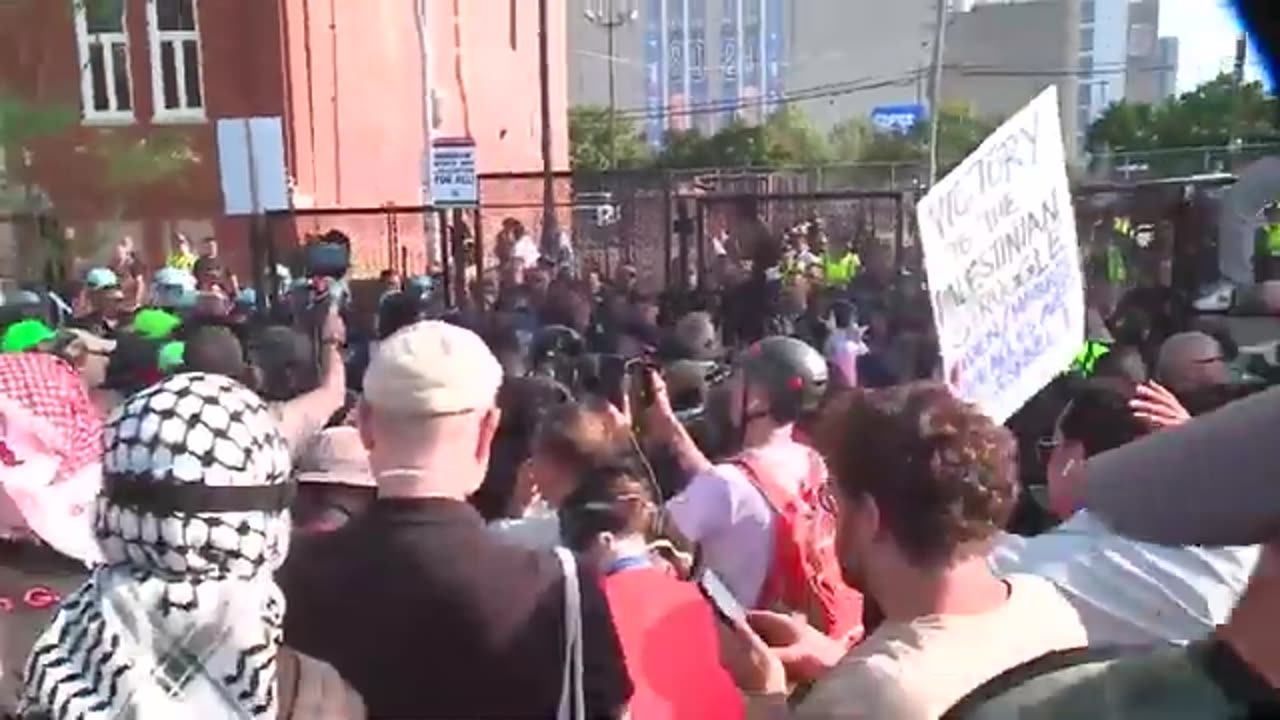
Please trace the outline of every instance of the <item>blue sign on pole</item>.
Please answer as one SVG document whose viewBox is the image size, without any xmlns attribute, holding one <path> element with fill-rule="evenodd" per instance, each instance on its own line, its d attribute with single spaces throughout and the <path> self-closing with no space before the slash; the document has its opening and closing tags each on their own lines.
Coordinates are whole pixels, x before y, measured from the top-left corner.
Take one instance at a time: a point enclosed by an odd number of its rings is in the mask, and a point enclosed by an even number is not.
<svg viewBox="0 0 1280 720">
<path fill-rule="evenodd" d="M 897 105 L 878 106 L 871 111 L 871 122 L 876 129 L 882 132 L 898 133 L 903 134 L 910 132 L 915 126 L 926 118 L 927 114 L 924 106 L 920 104 L 901 104 Z"/>
<path fill-rule="evenodd" d="M 661 20 L 663 0 L 648 0 L 645 10 L 645 48 L 644 53 L 645 69 L 646 117 L 645 130 L 646 138 L 650 146 L 656 149 L 661 147 L 664 140 L 663 109 L 666 104 L 666 98 L 662 97 L 662 77 L 665 72 L 665 58 L 662 49 L 662 35 L 664 31 Z"/>
</svg>

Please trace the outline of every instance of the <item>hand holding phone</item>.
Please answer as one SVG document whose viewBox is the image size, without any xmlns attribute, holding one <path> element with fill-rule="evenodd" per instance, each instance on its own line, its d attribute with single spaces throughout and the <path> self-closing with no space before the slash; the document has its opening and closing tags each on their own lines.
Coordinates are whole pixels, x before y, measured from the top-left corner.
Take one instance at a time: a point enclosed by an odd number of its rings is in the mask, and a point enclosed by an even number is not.
<svg viewBox="0 0 1280 720">
<path fill-rule="evenodd" d="M 635 398 L 641 408 L 648 408 L 653 404 L 655 397 L 655 388 L 653 374 L 659 371 L 655 365 L 646 359 L 631 359 L 627 364 L 627 372 L 631 388 L 638 388 L 638 397 Z"/>
<path fill-rule="evenodd" d="M 600 355 L 598 363 L 598 385 L 600 394 L 621 412 L 627 412 L 628 374 L 629 362 L 619 355 Z"/>
<path fill-rule="evenodd" d="M 703 570 L 697 577 L 697 585 L 719 619 L 723 622 L 732 626 L 746 621 L 746 610 L 737 600 L 733 594 L 712 570 Z"/>
</svg>

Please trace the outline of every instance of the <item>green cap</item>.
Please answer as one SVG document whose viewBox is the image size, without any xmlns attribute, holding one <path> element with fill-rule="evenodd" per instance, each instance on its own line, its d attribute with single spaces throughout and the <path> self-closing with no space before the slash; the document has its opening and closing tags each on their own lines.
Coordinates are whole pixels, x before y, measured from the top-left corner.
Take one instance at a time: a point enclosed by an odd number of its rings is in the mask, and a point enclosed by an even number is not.
<svg viewBox="0 0 1280 720">
<path fill-rule="evenodd" d="M 181 369 L 185 362 L 185 342 L 174 341 L 165 344 L 160 348 L 158 356 L 158 368 L 162 373 L 169 374 Z"/>
<path fill-rule="evenodd" d="M 56 339 L 57 335 L 53 329 L 43 321 L 36 319 L 25 319 L 10 325 L 4 332 L 3 336 L 0 340 L 0 352 L 9 353 L 25 352 L 34 349 L 41 344 Z"/>
<path fill-rule="evenodd" d="M 182 319 L 168 311 L 154 308 L 148 308 L 139 311 L 135 316 L 132 325 L 132 331 L 147 339 L 154 340 L 160 340 L 167 339 L 182 323 Z"/>
</svg>

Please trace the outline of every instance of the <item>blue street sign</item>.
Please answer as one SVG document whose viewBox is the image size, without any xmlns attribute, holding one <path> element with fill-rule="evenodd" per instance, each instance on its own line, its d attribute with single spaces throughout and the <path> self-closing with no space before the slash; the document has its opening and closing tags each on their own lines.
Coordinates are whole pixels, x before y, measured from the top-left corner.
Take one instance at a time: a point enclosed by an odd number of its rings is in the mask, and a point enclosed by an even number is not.
<svg viewBox="0 0 1280 720">
<path fill-rule="evenodd" d="M 920 104 L 900 104 L 898 105 L 878 106 L 871 111 L 871 121 L 874 127 L 882 132 L 905 133 L 909 132 L 928 116 L 924 106 Z"/>
</svg>

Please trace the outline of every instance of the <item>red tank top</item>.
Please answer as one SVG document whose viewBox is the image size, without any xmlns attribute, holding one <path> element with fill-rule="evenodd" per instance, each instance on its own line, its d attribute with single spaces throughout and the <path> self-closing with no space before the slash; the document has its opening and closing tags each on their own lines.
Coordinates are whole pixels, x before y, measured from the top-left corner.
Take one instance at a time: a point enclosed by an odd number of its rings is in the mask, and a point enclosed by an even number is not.
<svg viewBox="0 0 1280 720">
<path fill-rule="evenodd" d="M 603 585 L 635 691 L 630 704 L 630 717 L 646 720 L 739 720 L 746 714 L 742 698 L 729 675 L 720 664 L 716 621 L 709 606 L 694 585 L 676 579 L 656 568 L 642 567 L 617 572 L 604 578 Z"/>
</svg>

